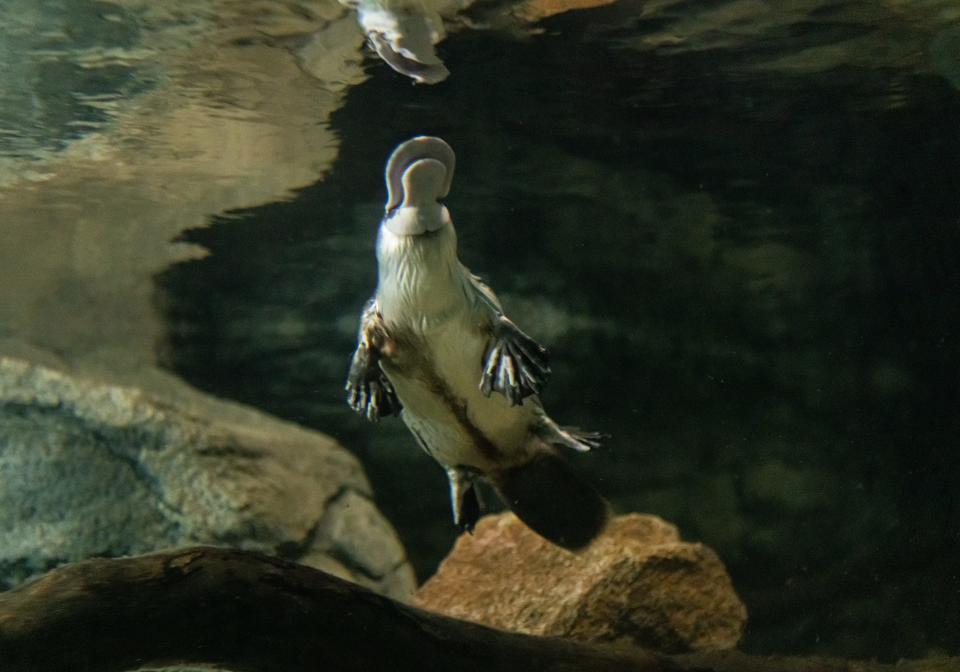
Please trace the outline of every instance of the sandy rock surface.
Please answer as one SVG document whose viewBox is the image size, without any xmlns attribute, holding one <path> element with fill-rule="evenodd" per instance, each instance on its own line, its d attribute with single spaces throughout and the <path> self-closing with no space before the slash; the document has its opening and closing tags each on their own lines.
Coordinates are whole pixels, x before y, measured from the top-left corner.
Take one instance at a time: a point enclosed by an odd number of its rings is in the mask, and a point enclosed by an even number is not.
<svg viewBox="0 0 960 672">
<path fill-rule="evenodd" d="M 675 527 L 655 516 L 631 514 L 614 518 L 605 533 L 583 552 L 572 553 L 553 546 L 526 528 L 512 513 L 483 517 L 472 536 L 462 535 L 435 575 L 414 596 L 414 603 L 420 607 L 499 628 L 533 634 L 566 637 L 584 641 L 624 642 L 671 652 L 715 650 L 734 647 L 742 635 L 747 613 L 717 555 L 706 546 L 681 541 Z"/>
</svg>

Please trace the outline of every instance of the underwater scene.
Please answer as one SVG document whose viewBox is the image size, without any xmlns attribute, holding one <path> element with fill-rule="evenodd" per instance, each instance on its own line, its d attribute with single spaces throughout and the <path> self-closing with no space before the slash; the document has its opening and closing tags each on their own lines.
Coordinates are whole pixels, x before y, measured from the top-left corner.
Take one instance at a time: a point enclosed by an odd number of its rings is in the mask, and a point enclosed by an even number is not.
<svg viewBox="0 0 960 672">
<path fill-rule="evenodd" d="M 286 670 L 960 670 L 960 1 L 930 0 L 0 0 L 0 671 Z"/>
</svg>

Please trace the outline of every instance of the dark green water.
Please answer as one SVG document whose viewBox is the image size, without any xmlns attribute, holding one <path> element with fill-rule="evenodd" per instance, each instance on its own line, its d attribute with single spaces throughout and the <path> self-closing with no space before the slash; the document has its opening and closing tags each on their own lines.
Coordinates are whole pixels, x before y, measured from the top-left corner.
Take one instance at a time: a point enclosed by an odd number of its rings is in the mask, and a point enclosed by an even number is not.
<svg viewBox="0 0 960 672">
<path fill-rule="evenodd" d="M 621 511 L 650 511 L 677 523 L 685 537 L 711 544 L 726 562 L 751 614 L 746 650 L 894 658 L 960 650 L 960 413 L 960 167 L 960 94 L 944 77 L 889 59 L 837 59 L 811 71 L 754 67 L 809 48 L 864 37 L 883 45 L 893 26 L 831 19 L 840 2 L 784 27 L 726 42 L 707 30 L 700 49 L 634 48 L 630 45 L 664 28 L 669 17 L 643 16 L 630 3 L 549 18 L 539 35 L 520 40 L 501 32 L 462 32 L 449 37 L 441 50 L 454 76 L 436 87 L 414 87 L 379 63 L 368 64 L 369 80 L 351 90 L 330 123 L 342 145 L 328 177 L 287 201 L 237 212 L 185 237 L 211 250 L 209 258 L 174 266 L 159 276 L 158 299 L 169 325 L 165 364 L 198 386 L 328 432 L 362 456 L 384 510 L 397 526 L 422 579 L 430 574 L 453 540 L 444 475 L 419 449 L 398 420 L 365 425 L 343 404 L 341 388 L 360 307 L 375 287 L 374 237 L 383 201 L 382 163 L 395 144 L 416 133 L 443 136 L 458 153 L 458 170 L 448 203 L 460 236 L 462 259 L 502 294 L 509 314 L 551 348 L 554 375 L 543 401 L 558 420 L 612 434 L 604 451 L 574 459 Z M 693 11 L 681 3 L 670 17 Z"/>
<path fill-rule="evenodd" d="M 511 317 L 551 349 L 554 374 L 542 399 L 558 421 L 611 434 L 604 450 L 572 458 L 620 510 L 658 513 L 719 552 L 751 614 L 746 650 L 886 659 L 960 652 L 960 340 L 960 6 L 951 0 L 630 1 L 538 19 L 554 1 L 478 2 L 438 48 L 452 76 L 437 86 L 414 86 L 366 51 L 355 18 L 333 0 L 297 2 L 5 0 L 0 15 L 0 354 L 15 344 L 46 353 L 84 374 L 149 390 L 157 362 L 198 387 L 328 432 L 362 458 L 381 505 L 398 530 L 422 580 L 431 574 L 454 540 L 443 471 L 420 451 L 399 421 L 365 424 L 349 411 L 341 393 L 360 309 L 375 287 L 373 242 L 384 199 L 382 165 L 395 145 L 415 134 L 439 134 L 457 151 L 458 165 L 449 205 L 460 236 L 462 259 L 499 292 Z"/>
</svg>

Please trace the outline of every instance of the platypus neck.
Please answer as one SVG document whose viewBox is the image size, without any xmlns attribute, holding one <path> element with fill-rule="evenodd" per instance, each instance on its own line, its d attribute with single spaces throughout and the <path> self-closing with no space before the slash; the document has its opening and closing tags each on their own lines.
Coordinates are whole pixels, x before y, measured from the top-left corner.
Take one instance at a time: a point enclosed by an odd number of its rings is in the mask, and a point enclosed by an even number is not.
<svg viewBox="0 0 960 672">
<path fill-rule="evenodd" d="M 388 326 L 395 325 L 418 331 L 424 331 L 453 317 L 467 309 L 468 305 L 463 284 L 468 281 L 456 254 L 456 235 L 452 225 L 448 224 L 437 231 L 416 235 L 397 235 L 382 225 L 377 240 L 378 280 L 377 299 L 381 313 Z"/>
</svg>

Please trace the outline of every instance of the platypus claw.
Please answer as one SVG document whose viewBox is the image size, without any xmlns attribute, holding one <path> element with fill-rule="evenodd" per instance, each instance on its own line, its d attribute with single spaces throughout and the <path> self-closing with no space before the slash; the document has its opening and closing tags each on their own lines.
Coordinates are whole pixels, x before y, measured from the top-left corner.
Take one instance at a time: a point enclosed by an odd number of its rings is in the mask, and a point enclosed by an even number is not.
<svg viewBox="0 0 960 672">
<path fill-rule="evenodd" d="M 507 318 L 501 315 L 493 325 L 493 338 L 486 354 L 480 384 L 480 391 L 488 397 L 494 390 L 504 395 L 513 405 L 521 405 L 524 398 L 531 395 L 539 394 L 550 373 L 546 349 L 541 346 Z"/>
</svg>

